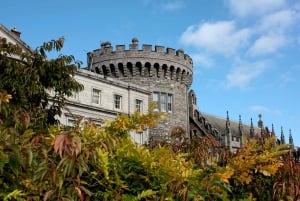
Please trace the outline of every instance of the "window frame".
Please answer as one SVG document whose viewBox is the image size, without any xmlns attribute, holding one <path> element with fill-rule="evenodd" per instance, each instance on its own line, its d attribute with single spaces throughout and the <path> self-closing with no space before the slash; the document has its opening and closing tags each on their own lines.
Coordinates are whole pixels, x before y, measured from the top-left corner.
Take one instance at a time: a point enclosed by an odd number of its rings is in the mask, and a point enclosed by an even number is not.
<svg viewBox="0 0 300 201">
<path fill-rule="evenodd" d="M 114 94 L 114 103 L 113 101 L 114 105 L 114 109 L 119 110 L 123 109 L 122 108 L 122 95 L 118 94 Z"/>
<path fill-rule="evenodd" d="M 136 110 L 141 113 L 143 112 L 143 100 L 139 99 L 135 99 L 135 110 Z"/>
<path fill-rule="evenodd" d="M 99 105 L 101 105 L 102 92 L 103 91 L 97 88 L 92 88 L 92 101 L 91 99 L 92 104 Z M 96 95 L 95 97 L 95 92 L 94 94 L 95 91 L 99 92 L 97 97 Z M 93 100 L 98 100 L 96 102 Z"/>
<path fill-rule="evenodd" d="M 153 102 L 157 102 L 157 106 L 154 110 L 154 111 L 161 112 L 165 112 L 172 113 L 173 111 L 173 102 L 174 102 L 173 98 L 173 94 L 169 93 L 161 92 L 154 91 L 152 94 L 152 100 Z"/>
</svg>

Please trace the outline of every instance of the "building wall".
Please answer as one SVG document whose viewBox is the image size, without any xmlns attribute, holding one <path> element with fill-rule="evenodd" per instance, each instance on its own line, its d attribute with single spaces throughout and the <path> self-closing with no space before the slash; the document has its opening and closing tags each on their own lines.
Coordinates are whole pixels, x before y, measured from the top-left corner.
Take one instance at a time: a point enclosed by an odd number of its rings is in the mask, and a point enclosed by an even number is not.
<svg viewBox="0 0 300 201">
<path fill-rule="evenodd" d="M 146 90 L 139 86 L 138 86 L 117 80 L 113 80 L 102 77 L 104 76 L 85 70 L 81 69 L 75 74 L 75 79 L 80 83 L 84 85 L 84 90 L 78 93 L 74 93 L 73 96 L 69 97 L 66 103 L 65 110 L 64 108 L 62 115 L 58 119 L 61 124 L 71 126 L 78 117 L 82 117 L 86 120 L 88 119 L 93 121 L 100 125 L 104 123 L 100 120 L 111 120 L 115 118 L 119 114 L 130 114 L 134 113 L 136 109 L 136 105 L 135 101 L 137 99 L 142 101 L 141 113 L 146 114 L 148 111 L 149 103 L 149 99 L 150 93 Z M 132 132 L 131 135 L 134 140 L 143 140 L 137 143 L 145 143 L 149 140 L 148 133 L 148 129 L 139 133 Z M 98 104 L 93 103 L 92 99 L 93 89 L 97 89 L 101 91 L 100 98 L 100 103 Z M 117 110 L 114 106 L 114 95 L 116 94 L 122 96 L 121 103 L 121 108 Z"/>
<path fill-rule="evenodd" d="M 1 24 L 0 25 L 0 40 L 6 40 L 7 43 L 15 44 L 22 48 L 23 51 L 32 51 L 30 47 L 24 42 L 20 39 L 21 32 L 20 32 L 15 28 L 14 28 L 10 30 L 6 28 L 6 27 Z"/>
<path fill-rule="evenodd" d="M 101 44 L 101 48 L 88 53 L 88 69 L 91 71 L 103 76 L 108 79 L 119 80 L 145 88 L 153 94 L 149 97 L 149 101 L 157 101 L 158 105 L 157 111 L 162 112 L 167 112 L 168 116 L 166 120 L 159 122 L 156 128 L 150 130 L 150 134 L 151 138 L 166 138 L 170 137 L 172 128 L 180 126 L 187 131 L 187 137 L 189 137 L 188 133 L 189 129 L 188 90 L 192 82 L 193 66 L 192 59 L 182 50 L 175 50 L 171 48 L 166 48 L 162 46 L 155 46 L 153 51 L 151 45 L 142 45 L 142 49 L 139 49 L 138 41 L 135 37 L 127 50 L 124 45 L 117 45 L 114 50 L 109 41 Z M 161 104 L 165 102 L 166 96 L 168 96 L 167 104 Z M 166 105 L 171 105 L 170 108 L 166 109 Z M 153 97 L 157 96 L 157 100 Z"/>
</svg>

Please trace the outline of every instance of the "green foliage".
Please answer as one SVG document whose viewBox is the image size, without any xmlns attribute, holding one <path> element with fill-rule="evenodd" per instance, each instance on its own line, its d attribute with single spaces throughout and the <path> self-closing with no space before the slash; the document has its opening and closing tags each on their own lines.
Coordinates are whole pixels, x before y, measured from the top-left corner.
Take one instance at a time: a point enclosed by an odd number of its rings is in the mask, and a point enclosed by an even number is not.
<svg viewBox="0 0 300 201">
<path fill-rule="evenodd" d="M 65 97 L 72 95 L 72 91 L 79 91 L 83 89 L 83 86 L 78 83 L 74 78 L 76 70 L 80 67 L 80 63 L 76 61 L 73 56 L 60 55 L 58 58 L 48 60 L 46 52 L 57 51 L 61 51 L 65 39 L 61 38 L 44 44 L 33 51 L 24 52 L 16 45 L 8 43 L 4 40 L 0 40 L 0 91 L 10 94 L 12 97 L 10 101 L 10 110 L 5 114 L 1 113 L 1 116 L 5 117 L 8 124 L 12 126 L 15 122 L 12 117 L 19 115 L 23 115 L 23 117 L 18 117 L 22 122 L 26 121 L 36 126 L 45 127 L 46 125 L 55 123 L 55 115 L 60 115 L 65 101 Z M 50 99 L 49 91 L 53 91 L 55 95 L 50 105 L 49 101 Z M 27 125 L 26 125 L 20 128 L 25 130 Z"/>
<path fill-rule="evenodd" d="M 135 144 L 130 139 L 129 132 L 154 126 L 157 121 L 163 118 L 164 114 L 154 113 L 150 108 L 149 113 L 145 115 L 137 113 L 130 115 L 120 115 L 113 121 L 108 121 L 103 127 L 98 127 L 92 122 L 83 122 L 79 121 L 77 126 L 66 130 L 59 127 L 50 126 L 47 132 L 41 135 L 38 131 L 25 126 L 23 130 L 8 126 L 4 121 L 0 122 L 0 151 L 0 199 L 13 200 L 118 200 L 182 200 L 186 201 L 195 200 L 266 200 L 281 199 L 290 200 L 296 196 L 298 187 L 298 163 L 292 163 L 292 157 L 286 155 L 288 145 L 275 145 L 275 138 L 267 138 L 262 141 L 256 139 L 245 141 L 244 147 L 234 154 L 228 154 L 228 150 L 221 149 L 212 136 L 193 137 L 190 143 L 184 140 L 179 143 L 177 139 L 181 137 L 182 132 L 176 132 L 176 136 L 169 142 L 161 142 L 151 148 Z M 0 108 L 3 113 L 9 109 L 8 105 L 11 98 L 7 93 L 0 93 L 1 100 Z M 18 126 L 25 124 L 20 120 Z M 282 186 L 288 186 L 290 190 Z M 290 169 L 286 168 L 289 163 Z"/>
</svg>

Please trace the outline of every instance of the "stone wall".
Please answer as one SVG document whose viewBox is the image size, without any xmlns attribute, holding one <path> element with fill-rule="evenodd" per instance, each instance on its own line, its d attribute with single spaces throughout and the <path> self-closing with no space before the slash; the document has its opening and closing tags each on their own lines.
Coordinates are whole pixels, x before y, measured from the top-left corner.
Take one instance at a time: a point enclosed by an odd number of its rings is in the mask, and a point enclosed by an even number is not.
<svg viewBox="0 0 300 201">
<path fill-rule="evenodd" d="M 88 70 L 104 76 L 104 78 L 124 81 L 141 87 L 146 89 L 152 93 L 158 93 L 172 97 L 172 110 L 168 111 L 168 115 L 167 119 L 159 123 L 158 126 L 150 131 L 150 137 L 154 138 L 169 137 L 172 129 L 177 126 L 183 127 L 186 131 L 188 137 L 189 125 L 188 92 L 190 86 L 192 82 L 193 68 L 193 63 L 191 58 L 180 49 L 178 51 L 171 48 L 166 48 L 162 46 L 156 46 L 153 51 L 151 45 L 142 45 L 142 49 L 139 49 L 138 41 L 135 37 L 129 47 L 127 51 L 124 45 L 116 45 L 115 51 L 109 42 L 101 43 L 101 48 L 88 53 Z M 151 94 L 149 97 L 149 102 L 153 101 Z"/>
</svg>

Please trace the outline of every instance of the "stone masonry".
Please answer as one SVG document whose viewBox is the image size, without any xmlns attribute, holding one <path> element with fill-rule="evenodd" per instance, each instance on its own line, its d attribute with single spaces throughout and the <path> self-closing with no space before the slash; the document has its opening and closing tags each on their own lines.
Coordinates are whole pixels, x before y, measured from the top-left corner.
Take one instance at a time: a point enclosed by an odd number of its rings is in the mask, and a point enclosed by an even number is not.
<svg viewBox="0 0 300 201">
<path fill-rule="evenodd" d="M 117 45 L 114 51 L 110 42 L 105 42 L 101 44 L 101 48 L 88 53 L 88 70 L 104 76 L 105 77 L 120 80 L 140 86 L 148 90 L 153 94 L 149 98 L 149 102 L 156 101 L 158 106 L 157 110 L 161 112 L 168 112 L 168 116 L 166 120 L 159 123 L 156 129 L 150 129 L 150 138 L 154 139 L 164 137 L 170 137 L 171 130 L 176 126 L 180 126 L 185 129 L 188 138 L 189 124 L 188 95 L 188 91 L 192 83 L 193 65 L 192 59 L 180 49 L 178 51 L 171 48 L 165 48 L 162 46 L 155 46 L 155 50 L 152 50 L 152 45 L 142 45 L 142 49 L 139 49 L 138 40 L 139 39 L 133 38 L 128 50 L 125 49 L 125 45 Z"/>
</svg>

